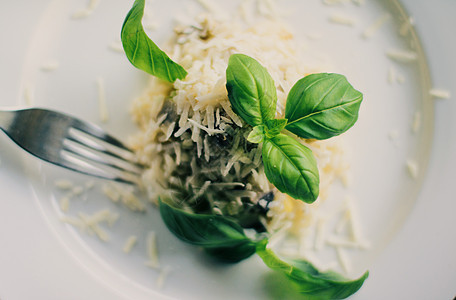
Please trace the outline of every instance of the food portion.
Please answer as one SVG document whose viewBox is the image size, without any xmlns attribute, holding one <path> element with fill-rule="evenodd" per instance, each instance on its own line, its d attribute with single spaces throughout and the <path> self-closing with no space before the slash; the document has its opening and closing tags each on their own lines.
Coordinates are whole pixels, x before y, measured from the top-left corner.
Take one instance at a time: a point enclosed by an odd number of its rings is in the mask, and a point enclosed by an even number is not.
<svg viewBox="0 0 456 300">
<path fill-rule="evenodd" d="M 307 261 L 282 261 L 266 246 L 270 237 L 280 231 L 299 239 L 305 230 L 306 218 L 311 217 L 313 207 L 323 202 L 333 179 L 343 176 L 344 165 L 339 143 L 328 139 L 346 131 L 356 122 L 363 95 L 351 86 L 343 75 L 322 73 L 315 69 L 308 69 L 300 59 L 298 52 L 299 46 L 284 24 L 277 20 L 266 19 L 250 24 L 243 24 L 237 20 L 221 21 L 207 15 L 199 15 L 195 24 L 176 28 L 167 54 L 148 38 L 141 23 L 144 11 L 144 0 L 137 0 L 126 17 L 122 31 L 122 42 L 127 56 L 134 66 L 153 75 L 146 92 L 133 103 L 132 115 L 140 130 L 130 141 L 141 163 L 148 167 L 143 177 L 142 184 L 150 199 L 158 205 L 165 224 L 180 239 L 203 248 L 207 254 L 227 262 L 237 262 L 257 253 L 269 267 L 285 273 L 303 295 L 319 298 L 345 298 L 357 291 L 367 277 L 368 273 L 353 281 L 333 272 L 320 272 Z"/>
</svg>

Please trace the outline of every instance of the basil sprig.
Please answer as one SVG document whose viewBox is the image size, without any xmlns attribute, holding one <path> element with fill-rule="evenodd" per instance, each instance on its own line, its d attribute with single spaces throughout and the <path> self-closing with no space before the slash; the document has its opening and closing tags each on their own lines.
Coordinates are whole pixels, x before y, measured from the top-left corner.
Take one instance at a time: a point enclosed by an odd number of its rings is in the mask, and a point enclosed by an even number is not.
<svg viewBox="0 0 456 300">
<path fill-rule="evenodd" d="M 353 126 L 357 119 L 359 109 L 363 96 L 360 92 L 354 89 L 343 75 L 323 73 L 309 75 L 298 81 L 291 89 L 287 99 L 284 119 L 275 119 L 277 97 L 274 82 L 264 67 L 251 57 L 240 54 L 235 54 L 230 57 L 226 73 L 227 81 L 226 85 L 230 102 L 234 111 L 247 123 L 254 127 L 247 139 L 253 143 L 263 143 L 262 158 L 268 180 L 280 191 L 308 203 L 312 203 L 317 199 L 319 192 L 319 175 L 316 161 L 310 149 L 306 147 L 293 138 L 280 132 L 286 129 L 301 138 L 322 140 L 341 134 Z"/>
<path fill-rule="evenodd" d="M 187 73 L 184 68 L 170 59 L 146 34 L 141 22 L 144 14 L 145 0 L 136 0 L 127 15 L 124 21 L 121 32 L 121 40 L 126 55 L 130 62 L 136 67 L 148 73 L 168 82 L 173 82 L 177 79 L 183 79 L 186 77 Z"/>
<path fill-rule="evenodd" d="M 286 275 L 295 286 L 300 294 L 306 296 L 306 299 L 344 299 L 350 296 L 359 290 L 370 273 L 367 270 L 360 278 L 353 280 L 349 280 L 340 274 L 333 271 L 321 272 L 309 262 L 304 260 L 296 260 L 287 262 L 278 258 L 272 250 L 266 248 L 267 244 L 267 240 L 263 240 L 257 243 L 256 253 L 260 256 L 266 265 L 272 269 L 279 271 Z"/>
<path fill-rule="evenodd" d="M 310 263 L 304 260 L 287 262 L 278 258 L 272 250 L 266 248 L 268 240 L 264 238 L 255 241 L 247 237 L 240 226 L 234 221 L 226 217 L 191 213 L 175 208 L 163 201 L 159 201 L 161 216 L 169 230 L 182 240 L 188 243 L 200 246 L 210 255 L 226 262 L 238 262 L 256 253 L 264 262 L 271 269 L 285 274 L 293 284 L 297 292 L 303 295 L 308 299 L 343 299 L 355 293 L 362 285 L 364 281 L 368 276 L 368 271 L 357 280 L 349 280 L 335 272 L 321 272 Z"/>
</svg>

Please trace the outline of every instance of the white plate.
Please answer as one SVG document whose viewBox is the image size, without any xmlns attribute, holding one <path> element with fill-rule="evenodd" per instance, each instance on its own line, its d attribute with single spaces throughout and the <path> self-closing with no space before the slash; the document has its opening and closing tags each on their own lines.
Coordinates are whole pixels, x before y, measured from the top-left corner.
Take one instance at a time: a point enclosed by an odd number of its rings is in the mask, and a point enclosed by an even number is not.
<svg viewBox="0 0 456 300">
<path fill-rule="evenodd" d="M 427 79 L 426 63 L 421 63 L 420 68 L 395 63 L 385 57 L 385 50 L 392 48 L 406 49 L 410 44 L 397 34 L 400 16 L 396 15 L 370 39 L 364 41 L 360 36 L 361 32 L 386 11 L 398 11 L 385 1 L 370 1 L 361 8 L 349 3 L 327 8 L 318 0 L 308 2 L 301 19 L 295 12 L 289 22 L 303 26 L 296 30 L 305 40 L 308 27 L 325 39 L 307 39 L 316 53 L 328 54 L 321 59 L 331 63 L 333 70 L 346 74 L 366 96 L 358 123 L 345 137 L 352 145 L 354 186 L 347 191 L 357 200 L 365 235 L 373 246 L 369 251 L 352 253 L 353 274 L 358 274 L 368 267 L 371 273 L 364 286 L 353 298 L 358 299 L 410 298 L 417 299 L 449 299 L 455 296 L 456 266 L 456 242 L 451 220 L 455 206 L 451 200 L 452 171 L 456 161 L 452 152 L 455 148 L 455 124 L 450 118 L 455 109 L 452 100 L 441 100 L 433 104 L 425 94 L 431 86 L 450 88 L 456 83 L 454 54 L 456 43 L 450 37 L 456 22 L 450 19 L 456 5 L 447 1 L 402 1 L 414 19 L 430 66 L 432 83 Z M 218 295 L 223 298 L 267 299 L 267 294 L 278 297 L 267 285 L 267 269 L 255 258 L 234 266 L 226 267 L 209 263 L 193 248 L 179 242 L 166 231 L 153 207 L 148 207 L 148 214 L 141 215 L 111 203 L 102 196 L 98 186 L 88 194 L 90 200 L 72 200 L 69 214 L 79 211 L 94 212 L 107 206 L 120 213 L 120 219 L 109 231 L 111 239 L 107 244 L 60 222 L 59 200 L 64 194 L 53 187 L 56 178 L 69 178 L 82 185 L 89 179 L 38 162 L 19 151 L 6 137 L 1 136 L 0 164 L 0 186 L 5 191 L 0 204 L 0 299 L 142 299 L 174 297 L 180 299 L 200 299 Z M 123 138 L 134 130 L 127 112 L 128 103 L 145 86 L 145 76 L 133 68 L 122 55 L 109 50 L 109 45 L 118 39 L 122 21 L 131 4 L 127 1 L 112 3 L 102 2 L 86 20 L 72 20 L 70 15 L 85 7 L 77 1 L 21 1 L 0 4 L 0 23 L 5 42 L 1 51 L 1 106 L 23 105 L 28 97 L 36 106 L 47 106 L 99 123 L 97 100 L 97 77 L 103 80 L 110 103 L 110 122 L 102 125 Z M 160 272 L 143 266 L 146 259 L 144 239 L 150 230 L 157 232 L 161 264 L 171 269 L 163 289 L 158 289 L 157 282 Z M 171 16 L 169 8 L 176 1 L 166 5 L 151 2 L 159 11 L 155 12 L 162 26 L 153 36 L 154 40 L 164 40 L 167 35 Z M 340 12 L 355 18 L 355 26 L 349 27 L 328 22 L 327 17 Z M 129 255 L 122 254 L 121 247 L 130 234 L 139 235 L 140 241 Z M 417 180 L 409 177 L 405 163 L 409 157 L 419 162 L 420 170 Z M 406 80 L 403 84 L 388 84 L 388 73 L 392 68 Z M 413 134 L 410 129 L 416 110 L 422 115 L 421 130 Z M 59 65 L 55 71 L 43 72 L 40 67 L 56 60 Z M 395 129 L 400 133 L 400 140 L 392 141 L 388 136 Z"/>
</svg>

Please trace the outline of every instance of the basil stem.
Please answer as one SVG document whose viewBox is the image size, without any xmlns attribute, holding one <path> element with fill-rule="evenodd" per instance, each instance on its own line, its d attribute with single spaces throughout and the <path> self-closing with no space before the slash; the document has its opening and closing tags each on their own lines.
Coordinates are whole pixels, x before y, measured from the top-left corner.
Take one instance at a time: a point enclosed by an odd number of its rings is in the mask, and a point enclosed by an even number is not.
<svg viewBox="0 0 456 300">
<path fill-rule="evenodd" d="M 246 236 L 242 227 L 232 220 L 224 216 L 190 213 L 173 207 L 160 200 L 159 205 L 161 216 L 168 229 L 178 238 L 188 243 L 200 246 L 210 255 L 226 262 L 237 262 L 249 257 L 256 252 L 256 243 Z"/>
<path fill-rule="evenodd" d="M 262 155 L 265 173 L 269 181 L 276 186 L 278 190 L 289 195 L 294 198 L 302 200 L 307 203 L 312 203 L 317 199 L 319 192 L 319 175 L 316 161 L 310 149 L 306 147 L 291 137 L 281 133 L 271 138 L 265 139 L 262 151 Z"/>
<path fill-rule="evenodd" d="M 266 136 L 269 138 L 271 138 L 279 134 L 285 127 L 287 123 L 287 120 L 285 119 L 275 119 L 273 120 L 268 120 L 266 123 Z"/>
<path fill-rule="evenodd" d="M 145 0 L 136 0 L 127 15 L 123 24 L 121 32 L 121 38 L 124 50 L 129 61 L 136 67 L 148 73 L 168 82 L 173 82 L 177 79 L 183 79 L 186 77 L 187 73 L 183 67 L 173 61 L 147 36 L 141 23 L 144 14 Z"/>
<path fill-rule="evenodd" d="M 321 272 L 310 263 L 303 260 L 287 262 L 280 259 L 271 250 L 266 248 L 267 240 L 258 242 L 256 252 L 262 259 L 267 266 L 274 270 L 280 271 L 286 275 L 296 287 L 299 293 L 306 296 L 306 299 L 343 299 L 350 296 L 359 290 L 370 273 L 367 270 L 360 278 L 353 280 L 348 280 L 341 275 L 333 271 Z"/>
<path fill-rule="evenodd" d="M 264 141 L 265 133 L 265 126 L 263 125 L 256 125 L 249 134 L 247 138 L 248 141 L 252 143 L 260 143 Z"/>
<path fill-rule="evenodd" d="M 343 75 L 337 74 L 332 74 L 322 73 L 320 74 L 311 74 L 298 81 L 289 92 L 286 103 L 285 116 L 288 120 L 286 129 L 303 138 L 323 140 L 340 134 L 346 131 L 354 125 L 358 118 L 358 113 L 363 96 L 359 91 L 355 90 Z"/>
<path fill-rule="evenodd" d="M 228 97 L 230 101 L 233 111 L 241 117 L 246 122 L 252 126 L 262 125 L 268 120 L 274 119 L 276 111 L 277 94 L 274 82 L 272 78 L 264 67 L 254 59 L 246 55 L 240 54 L 235 54 L 230 56 L 226 74 L 227 79 L 226 86 L 228 93 Z"/>
</svg>

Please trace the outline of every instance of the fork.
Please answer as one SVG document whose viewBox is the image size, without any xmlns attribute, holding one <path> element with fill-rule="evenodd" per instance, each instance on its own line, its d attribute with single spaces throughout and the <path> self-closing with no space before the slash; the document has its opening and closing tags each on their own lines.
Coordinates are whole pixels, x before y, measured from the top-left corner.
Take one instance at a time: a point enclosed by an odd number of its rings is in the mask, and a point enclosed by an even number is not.
<svg viewBox="0 0 456 300">
<path fill-rule="evenodd" d="M 97 177 L 124 183 L 137 184 L 144 166 L 136 162 L 134 153 L 121 142 L 107 133 L 97 126 L 62 113 L 40 108 L 29 108 L 16 110 L 0 110 L 0 128 L 18 145 L 35 156 L 50 163 L 81 173 Z"/>
</svg>

